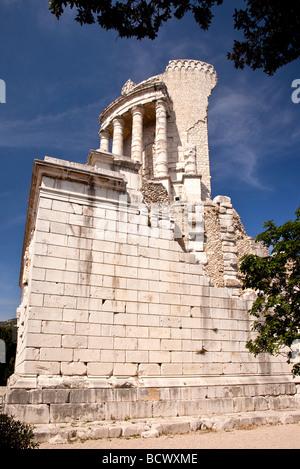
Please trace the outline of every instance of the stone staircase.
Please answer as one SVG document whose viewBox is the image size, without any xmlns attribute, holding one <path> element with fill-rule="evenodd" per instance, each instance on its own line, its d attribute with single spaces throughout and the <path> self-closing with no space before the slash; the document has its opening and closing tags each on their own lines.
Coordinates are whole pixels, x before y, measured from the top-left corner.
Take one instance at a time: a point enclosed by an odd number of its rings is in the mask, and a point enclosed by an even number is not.
<svg viewBox="0 0 300 469">
<path fill-rule="evenodd" d="M 34 431 L 35 441 L 40 443 L 47 442 L 54 445 L 68 443 L 76 441 L 91 439 L 128 437 L 154 438 L 164 434 L 171 434 L 186 433 L 203 430 L 229 431 L 235 428 L 240 428 L 259 425 L 268 425 L 291 424 L 300 422 L 300 408 L 284 409 L 251 412 L 232 413 L 220 415 L 208 415 L 200 417 L 192 417 L 188 416 L 184 417 L 169 418 L 143 419 L 135 419 L 124 421 L 112 421 L 78 422 L 43 424 L 34 425 Z"/>
</svg>

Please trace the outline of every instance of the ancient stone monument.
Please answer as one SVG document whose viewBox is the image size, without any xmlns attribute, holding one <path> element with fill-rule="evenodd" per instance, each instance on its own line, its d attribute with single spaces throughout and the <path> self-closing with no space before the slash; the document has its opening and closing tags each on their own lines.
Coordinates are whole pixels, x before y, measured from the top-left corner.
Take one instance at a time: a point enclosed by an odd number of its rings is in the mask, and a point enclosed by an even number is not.
<svg viewBox="0 0 300 469">
<path fill-rule="evenodd" d="M 212 201 L 207 129 L 207 113 L 208 99 L 217 82 L 216 73 L 212 65 L 195 60 L 171 60 L 164 73 L 137 84 L 129 80 L 123 86 L 121 95 L 100 114 L 100 148 L 90 151 L 86 165 L 48 157 L 34 162 L 24 243 L 20 280 L 22 299 L 18 312 L 18 342 L 15 372 L 8 384 L 5 410 L 28 423 L 41 423 L 196 415 L 283 408 L 297 405 L 297 382 L 291 378 L 290 369 L 283 358 L 249 354 L 244 344 L 251 336 L 251 319 L 248 312 L 254 293 L 242 291 L 238 271 L 239 258 L 250 251 L 264 256 L 265 250 L 248 237 L 229 197 L 217 196 Z"/>
</svg>

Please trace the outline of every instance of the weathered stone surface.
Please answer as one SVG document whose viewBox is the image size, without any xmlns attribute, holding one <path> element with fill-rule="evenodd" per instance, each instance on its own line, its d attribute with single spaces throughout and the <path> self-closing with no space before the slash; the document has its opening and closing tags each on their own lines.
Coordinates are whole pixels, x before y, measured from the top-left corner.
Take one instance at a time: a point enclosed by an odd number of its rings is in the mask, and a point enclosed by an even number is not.
<svg viewBox="0 0 300 469">
<path fill-rule="evenodd" d="M 4 409 L 7 414 L 12 416 L 17 419 L 25 423 L 34 424 L 46 424 L 50 422 L 49 413 L 49 406 L 45 404 L 7 404 Z"/>
</svg>

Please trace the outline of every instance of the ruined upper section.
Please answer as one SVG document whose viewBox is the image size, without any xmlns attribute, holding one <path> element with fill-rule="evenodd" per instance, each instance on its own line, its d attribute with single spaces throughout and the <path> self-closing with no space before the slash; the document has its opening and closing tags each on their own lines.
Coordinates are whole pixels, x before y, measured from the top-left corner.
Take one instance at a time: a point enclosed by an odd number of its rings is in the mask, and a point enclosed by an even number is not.
<svg viewBox="0 0 300 469">
<path fill-rule="evenodd" d="M 209 199 L 211 191 L 207 129 L 207 115 L 208 99 L 217 82 L 216 73 L 212 65 L 196 60 L 171 60 L 163 73 L 136 84 L 131 79 L 127 80 L 122 89 L 121 96 L 109 105 L 101 114 L 99 118 L 101 126 L 99 133 L 100 139 L 100 151 L 128 157 L 135 161 L 141 163 L 141 175 L 148 179 L 162 183 L 168 192 L 171 199 L 189 200 L 192 196 L 195 201 Z"/>
</svg>

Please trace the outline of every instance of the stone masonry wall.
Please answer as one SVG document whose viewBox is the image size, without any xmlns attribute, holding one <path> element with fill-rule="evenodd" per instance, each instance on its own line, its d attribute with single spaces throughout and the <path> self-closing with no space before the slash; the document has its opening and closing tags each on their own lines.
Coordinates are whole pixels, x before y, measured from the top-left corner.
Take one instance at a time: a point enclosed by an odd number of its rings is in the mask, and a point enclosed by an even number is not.
<svg viewBox="0 0 300 469">
<path fill-rule="evenodd" d="M 212 285 L 219 287 L 224 287 L 224 261 L 222 249 L 222 243 L 219 222 L 219 212 L 217 207 L 212 204 L 206 204 L 204 208 L 205 230 L 205 235 L 204 250 L 206 254 L 206 260 L 205 273 L 210 278 Z"/>
<path fill-rule="evenodd" d="M 236 288 L 235 294 L 239 296 L 242 292 L 241 287 L 241 275 L 238 271 L 242 256 L 250 254 L 256 254 L 260 256 L 265 256 L 269 255 L 268 249 L 260 243 L 255 242 L 254 238 L 248 236 L 239 216 L 232 206 L 230 197 L 218 196 L 212 201 L 206 201 L 204 208 L 205 213 L 204 217 L 205 235 L 204 252 L 206 257 L 204 263 L 205 269 L 205 273 L 210 279 L 212 285 L 220 287 L 229 286 Z"/>
<path fill-rule="evenodd" d="M 68 169 L 53 163 L 57 172 L 64 172 L 64 179 L 51 177 L 52 162 L 48 157 L 46 175 L 41 175 L 41 183 L 36 195 L 36 208 L 23 271 L 23 296 L 18 319 L 18 349 L 16 367 L 8 388 L 6 410 L 28 422 L 69 421 L 73 419 L 143 417 L 162 415 L 190 415 L 196 410 L 209 413 L 252 409 L 254 405 L 272 408 L 291 404 L 296 389 L 290 386 L 289 368 L 284 360 L 262 355 L 255 357 L 246 351 L 245 344 L 250 337 L 251 321 L 247 312 L 252 299 L 234 297 L 230 288 L 214 287 L 193 254 L 183 251 L 181 245 L 174 238 L 174 220 L 167 213 L 149 212 L 146 204 L 128 205 L 123 186 L 116 186 L 116 173 L 108 172 L 118 190 L 105 188 L 100 185 L 80 182 L 87 166 L 77 164 L 76 169 L 82 168 L 82 175 L 66 177 Z M 272 383 L 283 383 L 279 394 L 278 388 L 267 388 Z M 90 168 L 89 182 L 93 173 L 95 179 L 98 170 Z M 253 382 L 262 384 L 254 393 Z M 289 388 L 290 398 L 281 397 Z M 269 398 L 260 401 L 266 393 Z M 178 400 L 174 403 L 175 391 Z"/>
</svg>

